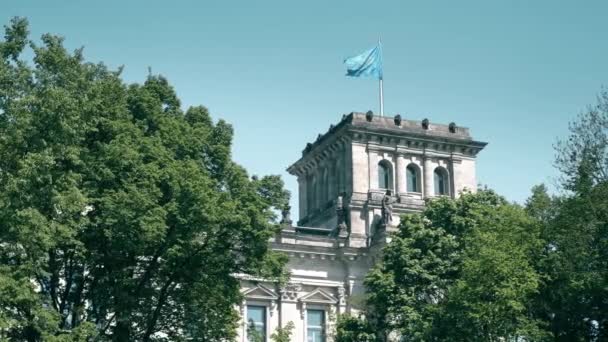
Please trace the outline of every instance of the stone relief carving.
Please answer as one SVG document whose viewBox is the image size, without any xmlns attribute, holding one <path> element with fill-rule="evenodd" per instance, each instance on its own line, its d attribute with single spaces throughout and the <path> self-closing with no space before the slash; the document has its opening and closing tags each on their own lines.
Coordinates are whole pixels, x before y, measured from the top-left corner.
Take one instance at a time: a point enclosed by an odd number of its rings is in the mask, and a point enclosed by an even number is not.
<svg viewBox="0 0 608 342">
<path fill-rule="evenodd" d="M 298 292 L 301 291 L 302 287 L 300 284 L 293 283 L 289 283 L 283 288 L 279 290 L 281 297 L 282 300 L 296 300 L 298 296 Z"/>
<path fill-rule="evenodd" d="M 346 303 L 346 290 L 344 286 L 339 286 L 338 289 L 338 294 L 339 304 L 341 305 L 345 305 Z"/>
</svg>

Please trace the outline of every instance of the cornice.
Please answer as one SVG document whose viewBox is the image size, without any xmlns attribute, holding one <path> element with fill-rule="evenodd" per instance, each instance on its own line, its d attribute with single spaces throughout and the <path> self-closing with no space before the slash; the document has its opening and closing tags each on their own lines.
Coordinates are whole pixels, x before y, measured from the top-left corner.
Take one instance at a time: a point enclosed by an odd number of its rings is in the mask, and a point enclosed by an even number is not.
<svg viewBox="0 0 608 342">
<path fill-rule="evenodd" d="M 341 150 L 346 144 L 359 145 L 364 144 L 368 149 L 386 151 L 404 149 L 424 150 L 426 152 L 434 151 L 438 153 L 459 153 L 474 158 L 488 143 L 473 140 L 470 136 L 468 128 L 455 126 L 455 124 L 445 125 L 430 123 L 427 119 L 420 122 L 416 121 L 385 117 L 378 117 L 362 113 L 351 113 L 344 116 L 337 126 L 331 125 L 326 133 L 318 135 L 314 143 L 309 143 L 303 151 L 300 159 L 287 168 L 288 172 L 296 176 L 300 176 L 316 168 L 319 163 L 330 158 L 335 153 Z"/>
</svg>

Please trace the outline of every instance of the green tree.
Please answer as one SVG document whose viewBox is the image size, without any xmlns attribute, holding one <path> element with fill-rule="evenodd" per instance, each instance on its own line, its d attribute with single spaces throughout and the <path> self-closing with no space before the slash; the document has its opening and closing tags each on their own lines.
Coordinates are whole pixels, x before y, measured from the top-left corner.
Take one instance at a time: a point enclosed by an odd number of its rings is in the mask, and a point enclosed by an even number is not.
<svg viewBox="0 0 608 342">
<path fill-rule="evenodd" d="M 338 320 L 336 330 L 336 342 L 372 342 L 377 341 L 377 336 L 369 322 L 361 317 L 356 317 L 345 314 L 339 317 Z"/>
<path fill-rule="evenodd" d="M 570 135 L 565 139 L 559 140 L 555 146 L 557 154 L 554 164 L 561 173 L 561 181 L 565 189 L 578 193 L 582 193 L 595 185 L 608 182 L 608 90 L 603 90 L 598 97 L 597 104 L 588 108 L 569 124 Z"/>
<path fill-rule="evenodd" d="M 291 342 L 291 336 L 293 333 L 294 328 L 295 330 L 295 324 L 291 321 L 290 321 L 283 327 L 277 327 L 270 337 L 272 342 Z"/>
<path fill-rule="evenodd" d="M 250 178 L 244 169 L 231 160 L 232 127 L 224 121 L 214 123 L 205 107 L 192 107 L 183 112 L 178 97 L 165 78 L 152 75 L 142 84 L 125 85 L 119 72 L 84 60 L 82 48 L 70 53 L 63 47 L 62 38 L 43 34 L 41 46 L 29 41 L 26 19 L 14 18 L 6 28 L 5 38 L 0 47 L 0 339 L 19 341 L 84 341 L 89 339 L 123 341 L 177 341 L 189 339 L 212 341 L 233 338 L 238 315 L 233 308 L 240 300 L 239 283 L 234 274 L 245 273 L 280 279 L 285 257 L 269 251 L 268 240 L 277 228 L 275 211 L 287 204 L 288 196 L 279 177 Z M 33 65 L 21 56 L 29 45 L 33 51 Z"/>
<path fill-rule="evenodd" d="M 247 341 L 250 342 L 265 342 L 264 339 L 264 334 L 256 329 L 254 322 L 251 319 L 250 321 L 247 328 Z"/>
<path fill-rule="evenodd" d="M 561 173 L 561 187 L 565 191 L 561 197 L 553 199 L 551 205 L 544 205 L 550 214 L 537 217 L 543 228 L 544 251 L 537 267 L 543 275 L 544 279 L 538 300 L 538 317 L 548 322 L 554 341 L 583 341 L 608 339 L 608 124 L 608 91 L 604 90 L 599 96 L 597 104 L 588 108 L 569 124 L 570 135 L 557 143 L 555 165 Z M 534 193 L 530 201 L 536 205 L 540 202 Z"/>
<path fill-rule="evenodd" d="M 521 207 L 508 203 L 492 191 L 484 190 L 475 194 L 463 193 L 458 199 L 440 198 L 428 202 L 423 213 L 403 216 L 398 231 L 384 249 L 381 261 L 367 277 L 365 283 L 368 289 L 367 317 L 374 331 L 380 332 L 378 340 L 385 340 L 393 333 L 409 341 L 498 341 L 520 338 L 536 341 L 545 338 L 540 323 L 531 317 L 529 302 L 538 290 L 539 276 L 529 260 L 541 246 L 538 228 Z"/>
</svg>

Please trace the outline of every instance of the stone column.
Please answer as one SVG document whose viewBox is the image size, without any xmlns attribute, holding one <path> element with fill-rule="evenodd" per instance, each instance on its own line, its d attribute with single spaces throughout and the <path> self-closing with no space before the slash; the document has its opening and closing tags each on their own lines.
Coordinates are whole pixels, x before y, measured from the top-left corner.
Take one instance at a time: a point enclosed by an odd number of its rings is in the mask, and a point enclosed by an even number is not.
<svg viewBox="0 0 608 342">
<path fill-rule="evenodd" d="M 336 182 L 336 192 L 339 194 L 344 191 L 345 191 L 344 180 L 345 171 L 344 162 L 343 163 L 344 158 L 341 154 L 337 158 L 336 166 L 335 170 Z"/>
<path fill-rule="evenodd" d="M 449 180 L 449 185 L 450 197 L 455 198 L 457 197 L 455 179 L 456 179 L 455 175 L 454 164 L 452 157 L 448 160 L 448 169 L 447 167 L 449 174 L 448 176 Z"/>
<path fill-rule="evenodd" d="M 424 168 L 423 172 L 424 176 L 424 197 L 430 197 L 434 196 L 434 181 L 433 177 L 434 173 L 434 170 L 431 157 L 425 156 L 424 159 Z"/>
<path fill-rule="evenodd" d="M 397 155 L 396 162 L 395 176 L 396 182 L 396 190 L 397 194 L 405 194 L 407 191 L 406 181 L 407 183 L 405 168 L 405 160 L 403 155 Z"/>
<path fill-rule="evenodd" d="M 299 203 L 299 216 L 300 218 L 304 218 L 307 214 L 308 211 L 307 206 L 307 192 L 306 175 L 304 174 L 300 174 L 298 178 Z"/>
<path fill-rule="evenodd" d="M 338 196 L 337 187 L 336 166 L 337 162 L 334 156 L 333 160 L 329 161 L 328 166 L 329 170 L 328 175 L 328 200 L 332 200 L 336 198 Z"/>
</svg>

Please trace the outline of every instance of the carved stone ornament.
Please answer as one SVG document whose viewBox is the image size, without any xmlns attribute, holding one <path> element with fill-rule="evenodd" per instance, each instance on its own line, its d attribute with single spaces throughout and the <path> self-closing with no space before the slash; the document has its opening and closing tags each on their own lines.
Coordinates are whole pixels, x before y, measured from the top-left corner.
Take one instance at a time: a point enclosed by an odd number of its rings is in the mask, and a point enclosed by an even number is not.
<svg viewBox="0 0 608 342">
<path fill-rule="evenodd" d="M 337 227 L 332 230 L 330 236 L 334 237 L 338 237 L 345 238 L 348 236 L 350 230 L 347 223 L 348 214 L 347 210 L 346 199 L 346 195 L 343 191 L 338 197 L 336 201 L 336 209 L 337 223 Z"/>
<path fill-rule="evenodd" d="M 400 114 L 396 114 L 398 115 L 395 115 L 394 120 L 395 125 L 400 126 L 402 121 L 401 115 Z"/>
<path fill-rule="evenodd" d="M 290 211 L 291 207 L 290 205 L 286 205 L 281 212 L 282 216 L 282 218 L 280 223 L 286 225 L 291 225 L 292 223 L 292 221 L 290 217 Z"/>
<path fill-rule="evenodd" d="M 346 299 L 345 301 L 346 295 L 346 290 L 344 286 L 339 286 L 338 289 L 338 294 L 339 304 L 341 305 L 345 305 Z"/>
<path fill-rule="evenodd" d="M 370 110 L 366 112 L 366 119 L 369 123 L 370 122 L 373 120 L 374 113 Z"/>
<path fill-rule="evenodd" d="M 304 151 L 307 152 L 308 152 L 312 149 L 312 145 L 311 143 L 307 143 Z"/>
<path fill-rule="evenodd" d="M 429 120 L 425 118 L 426 119 L 422 120 L 422 128 L 426 130 L 430 129 L 429 128 Z"/>
<path fill-rule="evenodd" d="M 293 283 L 288 283 L 285 287 L 280 290 L 280 293 L 282 300 L 296 300 L 298 295 L 298 293 L 301 289 L 303 287 L 299 284 Z"/>
<path fill-rule="evenodd" d="M 454 133 L 456 133 L 456 129 L 457 127 L 455 123 L 453 122 L 451 122 L 448 127 L 449 128 L 449 132 Z"/>
<path fill-rule="evenodd" d="M 390 225 L 392 221 L 392 217 L 393 209 L 392 204 L 394 201 L 392 194 L 390 190 L 387 190 L 386 194 L 382 200 L 382 219 L 381 224 L 384 228 Z"/>
</svg>

